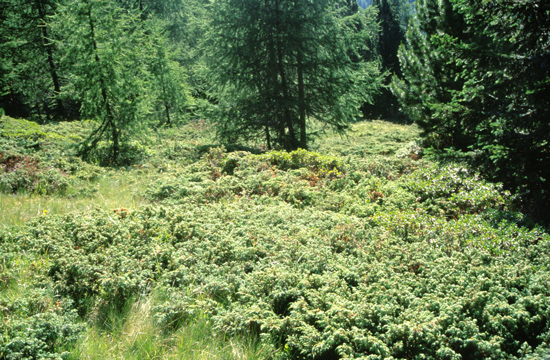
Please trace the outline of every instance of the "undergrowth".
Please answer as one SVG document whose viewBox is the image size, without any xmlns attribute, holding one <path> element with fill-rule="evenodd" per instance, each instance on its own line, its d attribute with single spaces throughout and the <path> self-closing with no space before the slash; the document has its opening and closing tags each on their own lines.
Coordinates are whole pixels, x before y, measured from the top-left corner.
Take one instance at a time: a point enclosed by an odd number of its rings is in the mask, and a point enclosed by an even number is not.
<svg viewBox="0 0 550 360">
<path fill-rule="evenodd" d="M 376 122 L 357 123 L 348 137 L 321 138 L 311 150 L 261 152 L 260 147 L 238 148 L 213 144 L 207 122 L 193 122 L 180 129 L 163 129 L 140 145 L 143 151 L 125 168 L 106 170 L 96 164 L 83 165 L 87 172 L 97 168 L 98 177 L 78 180 L 75 172 L 61 173 L 62 166 L 52 168 L 67 179 L 67 188 L 41 192 L 32 186 L 20 187 L 16 195 L 5 193 L 0 200 L 15 213 L 14 199 L 55 199 L 71 209 L 51 211 L 39 205 L 30 212 L 39 216 L 17 222 L 19 215 L 5 216 L 0 234 L 0 358 L 133 359 L 155 358 L 224 359 L 538 359 L 547 357 L 550 340 L 550 235 L 514 209 L 513 195 L 485 180 L 457 160 L 439 164 L 423 157 L 415 127 Z M 4 146 L 41 170 L 68 157 L 47 159 L 42 151 L 26 146 L 20 136 L 2 136 Z M 50 137 L 62 153 L 76 129 L 66 132 L 63 125 L 40 128 L 21 122 L 39 136 L 39 150 Z M 96 185 L 91 198 L 103 207 L 85 203 L 69 207 Z M 125 194 L 117 203 L 117 194 Z"/>
</svg>

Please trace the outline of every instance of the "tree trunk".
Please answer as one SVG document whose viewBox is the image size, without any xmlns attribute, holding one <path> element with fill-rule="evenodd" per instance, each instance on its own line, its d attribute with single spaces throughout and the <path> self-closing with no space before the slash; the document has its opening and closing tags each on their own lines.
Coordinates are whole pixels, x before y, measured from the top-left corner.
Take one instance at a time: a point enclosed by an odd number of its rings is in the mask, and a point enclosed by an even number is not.
<svg viewBox="0 0 550 360">
<path fill-rule="evenodd" d="M 104 103 L 106 113 L 106 117 L 103 121 L 106 125 L 111 127 L 111 132 L 113 144 L 113 149 L 112 162 L 115 162 L 118 156 L 119 148 L 118 130 L 116 126 L 115 120 L 109 103 L 108 98 L 105 82 L 103 77 L 103 73 L 100 71 L 99 78 L 102 98 Z M 95 34 L 94 25 L 91 14 L 91 8 L 92 4 L 88 3 L 88 15 L 90 30 L 91 41 L 94 54 L 95 61 L 99 68 L 100 62 L 99 56 L 97 50 L 97 44 L 95 38 Z"/>
<path fill-rule="evenodd" d="M 59 97 L 60 91 L 60 84 L 57 69 L 54 62 L 52 49 L 50 45 L 48 45 L 48 34 L 47 29 L 45 25 L 45 20 L 44 12 L 42 7 L 41 0 L 36 0 L 36 3 L 40 19 L 44 22 L 44 26 L 41 26 L 42 31 L 42 35 L 43 45 L 47 53 L 48 62 L 53 83 L 54 87 L 54 94 L 56 99 L 57 105 L 57 110 L 60 116 L 65 116 L 65 111 L 61 100 Z"/>
<path fill-rule="evenodd" d="M 298 84 L 299 110 L 299 117 L 300 139 L 300 144 L 299 144 L 302 149 L 307 149 L 306 119 L 305 99 L 305 95 L 303 73 L 303 63 L 302 54 L 300 50 L 298 50 L 297 57 Z"/>
<path fill-rule="evenodd" d="M 167 126 L 171 128 L 172 127 L 170 115 L 168 102 L 166 101 L 164 101 L 165 108 L 166 114 L 166 122 Z"/>
<path fill-rule="evenodd" d="M 280 99 L 280 90 L 276 84 L 278 84 L 278 71 L 275 38 L 272 26 L 270 27 L 269 38 L 269 61 L 271 84 L 274 88 L 274 93 L 276 89 L 276 94 L 273 94 L 276 99 Z M 285 133 L 285 125 L 280 112 L 276 111 L 274 114 L 276 119 L 270 118 L 266 119 L 266 130 L 270 127 L 274 128 L 276 135 L 281 143 L 284 143 Z M 275 14 L 276 19 L 270 19 L 277 21 L 279 9 L 278 0 L 274 2 L 275 8 L 270 14 Z M 265 8 L 270 10 L 270 0 L 265 0 Z"/>
<path fill-rule="evenodd" d="M 268 150 L 272 150 L 271 139 L 269 129 L 269 128 L 266 124 L 265 128 L 265 132 L 267 147 Z"/>
<path fill-rule="evenodd" d="M 292 119 L 292 115 L 290 107 L 290 99 L 288 86 L 286 74 L 284 67 L 283 59 L 282 44 L 277 40 L 277 64 L 279 75 L 281 82 L 281 86 L 283 94 L 284 103 L 284 121 L 288 129 L 288 139 L 285 143 L 285 150 L 292 150 L 296 149 L 296 137 L 294 131 Z M 275 1 L 277 12 L 279 9 L 279 4 L 278 0 Z"/>
<path fill-rule="evenodd" d="M 111 128 L 113 143 L 113 155 L 112 159 L 113 163 L 117 160 L 119 152 L 119 133 L 117 128 L 112 120 L 111 121 Z"/>
<path fill-rule="evenodd" d="M 167 94 L 165 86 L 164 77 L 161 73 L 162 90 L 163 94 L 163 102 L 165 107 L 166 115 L 166 123 L 168 127 L 171 127 L 171 120 L 170 115 L 169 106 L 167 98 Z"/>
</svg>

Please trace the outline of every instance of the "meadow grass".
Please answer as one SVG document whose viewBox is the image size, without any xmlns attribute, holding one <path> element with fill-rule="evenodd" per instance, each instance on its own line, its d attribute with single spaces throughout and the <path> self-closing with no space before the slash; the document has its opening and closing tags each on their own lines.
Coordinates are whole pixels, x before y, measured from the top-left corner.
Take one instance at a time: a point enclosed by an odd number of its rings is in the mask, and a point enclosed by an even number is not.
<svg viewBox="0 0 550 360">
<path fill-rule="evenodd" d="M 0 228 L 7 228 L 15 226 L 21 226 L 36 216 L 53 215 L 61 215 L 77 211 L 87 211 L 95 208 L 110 209 L 123 208 L 134 209 L 144 204 L 145 200 L 138 196 L 145 186 L 144 175 L 133 174 L 126 171 L 111 171 L 103 175 L 97 180 L 89 183 L 84 194 L 76 194 L 72 196 L 60 195 L 43 195 L 23 192 L 16 194 L 0 193 Z M 78 189 L 70 189 L 73 191 L 77 193 Z"/>
<path fill-rule="evenodd" d="M 324 136 L 317 139 L 311 147 L 311 150 L 327 154 L 346 156 L 351 155 L 362 157 L 373 155 L 392 156 L 402 147 L 406 144 L 417 140 L 420 135 L 420 128 L 415 125 L 407 125 L 378 120 L 372 120 L 357 123 L 352 125 L 347 133 L 340 135 L 336 133 L 328 133 Z"/>
</svg>

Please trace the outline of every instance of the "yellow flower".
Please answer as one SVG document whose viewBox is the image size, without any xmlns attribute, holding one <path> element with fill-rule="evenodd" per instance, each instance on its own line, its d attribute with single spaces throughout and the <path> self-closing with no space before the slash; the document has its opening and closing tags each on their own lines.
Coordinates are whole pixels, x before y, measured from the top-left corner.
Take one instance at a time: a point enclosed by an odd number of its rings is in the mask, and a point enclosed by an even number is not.
<svg viewBox="0 0 550 360">
<path fill-rule="evenodd" d="M 49 210 L 43 210 L 43 216 L 46 216 L 48 211 Z"/>
</svg>

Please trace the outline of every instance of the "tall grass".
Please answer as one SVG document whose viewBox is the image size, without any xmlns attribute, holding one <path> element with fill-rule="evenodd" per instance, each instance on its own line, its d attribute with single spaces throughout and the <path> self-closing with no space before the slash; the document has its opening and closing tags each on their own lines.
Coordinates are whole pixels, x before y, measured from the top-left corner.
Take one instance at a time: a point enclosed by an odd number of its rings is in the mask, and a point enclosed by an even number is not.
<svg viewBox="0 0 550 360">
<path fill-rule="evenodd" d="M 222 359 L 243 360 L 269 359 L 273 355 L 264 347 L 254 340 L 249 338 L 234 338 L 226 339 L 216 333 L 208 319 L 204 318 L 192 321 L 173 333 L 168 333 L 156 325 L 152 310 L 155 296 L 133 303 L 128 312 L 111 314 L 103 324 L 96 325 L 88 330 L 83 340 L 77 344 L 71 353 L 71 359 L 101 360 L 120 359 L 130 360 L 155 359 L 212 360 Z"/>
</svg>

